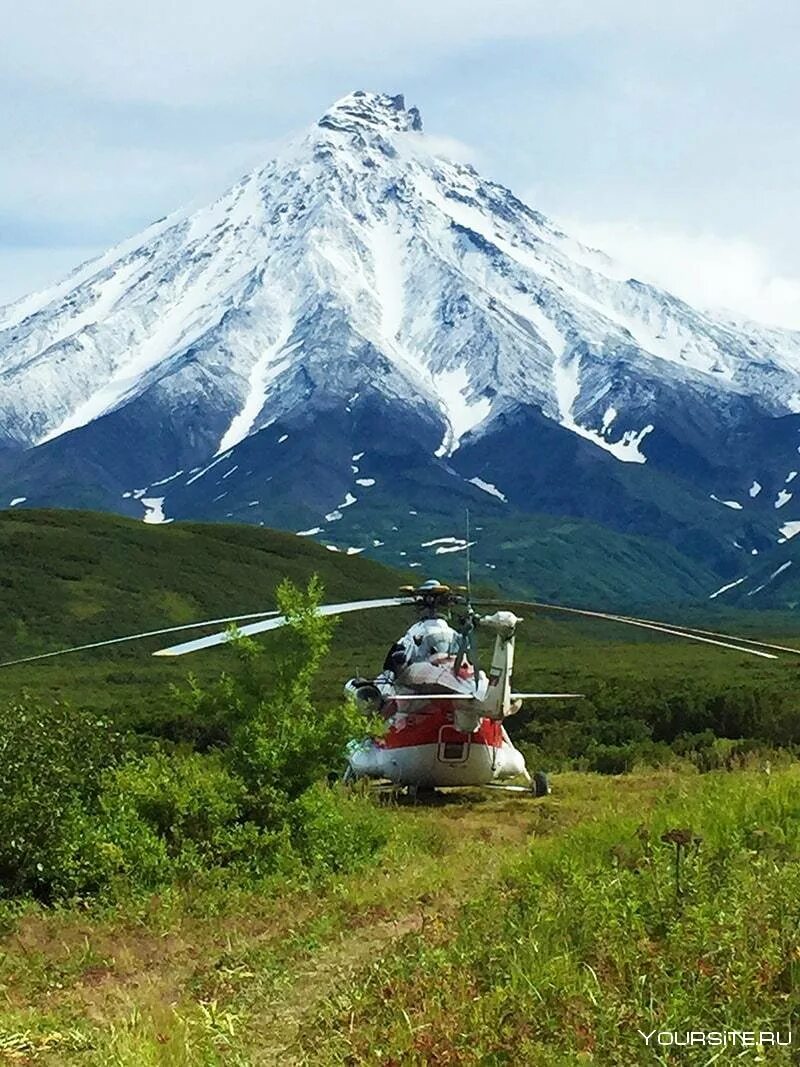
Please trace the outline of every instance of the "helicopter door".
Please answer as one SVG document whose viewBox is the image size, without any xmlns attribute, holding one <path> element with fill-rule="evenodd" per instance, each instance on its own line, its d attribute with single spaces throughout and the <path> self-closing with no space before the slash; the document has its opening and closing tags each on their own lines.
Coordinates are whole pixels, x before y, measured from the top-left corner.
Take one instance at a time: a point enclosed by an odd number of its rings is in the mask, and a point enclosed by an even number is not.
<svg viewBox="0 0 800 1067">
<path fill-rule="evenodd" d="M 438 738 L 438 750 L 437 757 L 439 761 L 451 764 L 465 764 L 469 757 L 471 739 L 470 735 L 456 730 L 454 726 L 447 724 L 440 727 Z"/>
</svg>

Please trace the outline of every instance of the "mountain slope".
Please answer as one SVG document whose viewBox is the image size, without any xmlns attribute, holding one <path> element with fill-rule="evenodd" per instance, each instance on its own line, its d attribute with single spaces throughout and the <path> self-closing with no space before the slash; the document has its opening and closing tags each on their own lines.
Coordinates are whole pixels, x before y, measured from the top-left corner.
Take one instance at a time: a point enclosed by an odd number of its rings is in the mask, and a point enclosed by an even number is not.
<svg viewBox="0 0 800 1067">
<path fill-rule="evenodd" d="M 154 528 L 117 516 L 75 511 L 40 511 L 34 509 L 0 513 L 0 555 L 4 561 L 0 592 L 0 661 L 61 647 L 210 618 L 272 610 L 275 605 L 275 588 L 285 576 L 302 585 L 316 572 L 324 582 L 326 599 L 333 602 L 394 594 L 403 576 L 373 561 L 328 552 L 320 546 L 285 533 L 242 526 L 186 523 L 173 527 Z M 104 650 L 104 660 L 134 650 L 136 657 L 165 643 L 156 637 L 136 649 L 131 646 Z"/>
<path fill-rule="evenodd" d="M 98 507 L 153 521 L 174 518 L 232 519 L 312 531 L 344 548 L 379 550 L 377 485 L 392 494 L 398 514 L 433 509 L 453 521 L 468 505 L 478 519 L 508 521 L 524 532 L 531 514 L 569 515 L 676 547 L 694 567 L 727 579 L 750 553 L 767 551 L 793 516 L 748 493 L 753 482 L 777 488 L 797 455 L 800 402 L 800 334 L 731 323 L 627 277 L 602 253 L 581 246 L 502 187 L 428 147 L 418 112 L 399 97 L 354 92 L 333 106 L 318 124 L 204 210 L 170 216 L 77 271 L 59 286 L 0 311 L 0 491 L 10 504 Z M 368 539 L 347 536 L 354 514 Z M 391 561 L 414 548 L 412 533 Z"/>
</svg>

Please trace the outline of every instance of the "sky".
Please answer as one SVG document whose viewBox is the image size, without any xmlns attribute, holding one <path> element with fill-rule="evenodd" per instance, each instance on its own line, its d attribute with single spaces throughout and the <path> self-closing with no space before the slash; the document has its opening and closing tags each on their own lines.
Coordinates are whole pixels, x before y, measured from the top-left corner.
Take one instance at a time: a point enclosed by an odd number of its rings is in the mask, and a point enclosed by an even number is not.
<svg viewBox="0 0 800 1067">
<path fill-rule="evenodd" d="M 335 100 L 356 88 L 403 94 L 421 109 L 426 131 L 457 140 L 482 172 L 502 182 L 576 236 L 618 257 L 636 277 L 663 285 L 689 301 L 800 329 L 800 141 L 796 103 L 800 96 L 800 4 L 795 0 L 511 0 L 336 0 L 158 0 L 5 0 L 0 78 L 0 305 L 57 280 L 79 263 L 186 203 L 203 203 L 269 156 L 276 142 L 314 122 Z"/>
</svg>

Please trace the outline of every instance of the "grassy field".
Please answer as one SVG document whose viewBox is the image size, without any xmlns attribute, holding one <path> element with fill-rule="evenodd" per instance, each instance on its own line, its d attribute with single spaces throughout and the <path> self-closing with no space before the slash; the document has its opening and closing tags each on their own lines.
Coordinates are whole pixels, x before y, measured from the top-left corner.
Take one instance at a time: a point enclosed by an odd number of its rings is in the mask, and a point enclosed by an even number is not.
<svg viewBox="0 0 800 1067">
<path fill-rule="evenodd" d="M 433 807 L 390 804 L 376 814 L 391 828 L 387 845 L 369 869 L 309 885 L 284 880 L 247 893 L 208 885 L 184 887 L 105 912 L 97 907 L 46 912 L 30 906 L 6 917 L 0 964 L 0 1053 L 10 1062 L 95 1065 L 436 1064 L 711 1063 L 710 1050 L 648 1051 L 638 1030 L 788 1030 L 800 1004 L 800 917 L 797 912 L 800 779 L 797 769 L 701 775 L 661 771 L 614 778 L 571 773 L 556 777 L 553 796 L 538 801 L 466 791 L 446 793 Z M 688 834 L 676 882 L 674 830 Z M 796 1062 L 795 1053 L 771 1049 L 768 1062 Z"/>
<path fill-rule="evenodd" d="M 539 800 L 466 790 L 446 793 L 426 807 L 292 780 L 300 760 L 282 739 L 342 730 L 341 685 L 348 676 L 373 673 L 411 618 L 406 608 L 343 617 L 308 693 L 286 688 L 292 633 L 264 638 L 258 686 L 219 687 L 221 672 L 236 676 L 237 655 L 231 647 L 186 660 L 155 660 L 161 639 L 0 670 L 3 758 L 0 762 L 0 1062 L 123 1067 L 297 1064 L 542 1065 L 718 1062 L 719 1050 L 648 1048 L 638 1031 L 782 1029 L 797 1015 L 800 972 L 800 775 L 792 760 L 800 745 L 799 659 L 767 660 L 603 623 L 536 613 L 522 606 L 515 681 L 520 690 L 583 691 L 584 700 L 530 704 L 508 726 L 534 769 L 555 771 L 553 796 Z M 0 645 L 3 659 L 194 619 L 271 608 L 278 580 L 321 575 L 329 602 L 393 594 L 403 575 L 272 530 L 188 524 L 156 529 L 106 515 L 22 512 L 0 515 Z M 685 610 L 693 623 L 795 643 L 794 616 Z M 344 733 L 314 769 L 317 779 L 339 759 Z M 200 693 L 222 695 L 198 704 L 184 698 L 190 670 Z M 769 1062 L 797 1062 L 794 1050 L 766 1050 Z M 258 734 L 259 722 L 291 726 Z"/>
</svg>

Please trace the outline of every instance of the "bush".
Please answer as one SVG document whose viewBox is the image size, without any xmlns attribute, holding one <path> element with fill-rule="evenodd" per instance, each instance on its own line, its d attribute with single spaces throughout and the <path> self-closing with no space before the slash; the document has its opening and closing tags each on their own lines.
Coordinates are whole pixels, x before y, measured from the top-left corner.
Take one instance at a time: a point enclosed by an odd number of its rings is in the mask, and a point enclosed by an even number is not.
<svg viewBox="0 0 800 1067">
<path fill-rule="evenodd" d="M 47 709 L 25 700 L 4 709 L 0 721 L 0 877 L 7 895 L 29 893 L 43 900 L 101 891 L 109 886 L 151 890 L 177 878 L 192 878 L 206 871 L 230 871 L 234 877 L 255 878 L 304 865 L 315 875 L 350 869 L 369 858 L 386 841 L 386 816 L 362 797 L 348 797 L 314 785 L 343 763 L 346 741 L 365 732 L 365 720 L 350 702 L 319 713 L 311 699 L 311 684 L 330 643 L 334 621 L 316 614 L 323 589 L 315 578 L 304 593 L 285 581 L 278 590 L 278 604 L 289 621 L 267 663 L 260 646 L 236 637 L 237 666 L 205 689 L 192 680 L 178 700 L 188 721 L 197 723 L 197 742 L 203 749 L 158 749 L 121 758 L 125 745 L 104 719 L 57 704 Z"/>
<path fill-rule="evenodd" d="M 238 661 L 235 669 L 222 675 L 216 683 L 204 688 L 191 678 L 189 689 L 178 697 L 191 718 L 214 723 L 217 734 L 225 739 L 222 749 L 227 767 L 248 787 L 247 815 L 263 827 L 278 829 L 289 817 L 290 804 L 309 788 L 343 766 L 345 747 L 351 737 L 363 735 L 370 726 L 350 701 L 320 710 L 312 700 L 312 683 L 328 650 L 336 620 L 317 614 L 323 589 L 315 577 L 304 592 L 285 580 L 277 590 L 277 604 L 288 620 L 287 628 L 273 635 L 268 661 L 258 643 L 232 635 Z"/>
<path fill-rule="evenodd" d="M 634 682 L 627 678 L 598 680 L 584 687 L 588 697 L 578 703 L 524 708 L 509 727 L 513 740 L 533 743 L 542 756 L 544 764 L 552 768 L 604 769 L 618 774 L 620 767 L 640 764 L 657 765 L 667 760 L 665 745 L 703 770 L 730 767 L 732 759 L 741 763 L 749 753 L 743 748 L 731 754 L 721 742 L 751 743 L 760 749 L 793 751 L 800 742 L 800 718 L 796 693 L 780 688 L 793 678 L 763 680 L 760 676 L 746 683 L 732 684 L 727 677 L 706 675 L 681 679 L 666 687 L 641 676 Z"/>
<path fill-rule="evenodd" d="M 243 656 L 246 667 L 237 708 L 239 720 L 232 732 L 229 759 L 256 796 L 271 796 L 277 788 L 289 802 L 343 764 L 345 747 L 349 739 L 365 731 L 364 718 L 350 701 L 320 711 L 312 702 L 311 687 L 320 664 L 329 649 L 334 626 L 331 618 L 316 614 L 323 590 L 313 578 L 304 594 L 286 581 L 277 590 L 278 606 L 289 621 L 288 639 L 270 664 L 272 678 L 269 687 L 248 684 L 255 675 L 258 647 L 243 646 Z"/>
<path fill-rule="evenodd" d="M 103 795 L 103 806 L 108 811 L 129 808 L 166 842 L 169 856 L 178 856 L 187 844 L 201 844 L 212 841 L 219 829 L 235 821 L 238 816 L 244 793 L 243 783 L 232 775 L 222 764 L 218 755 L 202 755 L 192 752 L 167 755 L 162 751 L 127 762 L 112 772 L 107 778 Z"/>
<path fill-rule="evenodd" d="M 102 797 L 99 811 L 84 814 L 73 838 L 77 845 L 69 851 L 56 849 L 51 854 L 52 882 L 57 897 L 65 897 L 100 893 L 112 887 L 152 890 L 169 882 L 173 872 L 173 865 L 164 840 L 126 804 L 109 805 Z"/>
<path fill-rule="evenodd" d="M 632 746 L 594 745 L 587 752 L 587 769 L 604 774 L 621 774 L 629 771 L 632 767 L 634 760 L 633 750 Z"/>
<path fill-rule="evenodd" d="M 244 783 L 228 770 L 220 753 L 160 752 L 123 764 L 108 775 L 101 798 L 101 833 L 106 849 L 111 849 L 118 863 L 114 873 L 138 888 L 151 889 L 174 878 L 187 879 L 212 869 L 228 870 L 240 877 L 262 877 L 291 861 L 288 834 L 269 832 L 246 818 L 247 792 Z"/>
<path fill-rule="evenodd" d="M 121 740 L 108 722 L 92 713 L 55 703 L 47 708 L 26 698 L 0 709 L 0 878 L 4 894 L 30 893 L 42 899 L 79 890 L 83 878 L 92 814 L 96 809 L 102 774 L 119 758 Z"/>
<path fill-rule="evenodd" d="M 218 754 L 204 755 L 192 752 L 168 754 L 157 752 L 151 755 L 125 763 L 107 776 L 101 802 L 103 813 L 110 831 L 123 830 L 126 836 L 137 822 L 163 843 L 165 855 L 179 867 L 190 868 L 218 862 L 221 842 L 225 831 L 238 821 L 245 793 L 244 784 L 224 767 Z"/>
<path fill-rule="evenodd" d="M 386 844 L 388 837 L 388 822 L 384 813 L 366 797 L 318 784 L 304 793 L 293 803 L 291 811 L 292 841 L 308 871 L 315 875 L 349 871 L 363 864 Z"/>
</svg>

